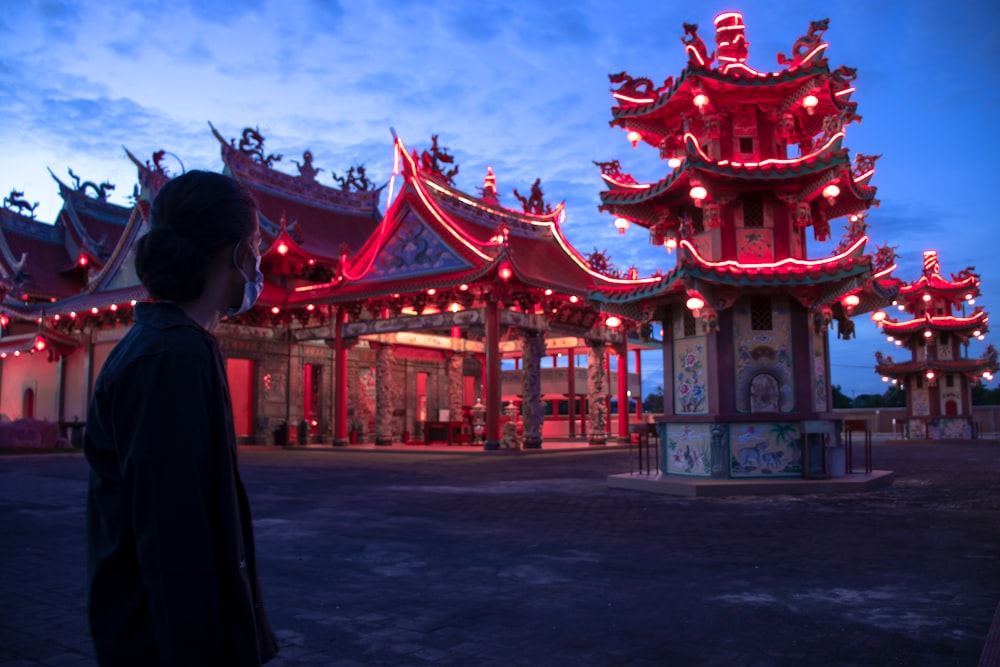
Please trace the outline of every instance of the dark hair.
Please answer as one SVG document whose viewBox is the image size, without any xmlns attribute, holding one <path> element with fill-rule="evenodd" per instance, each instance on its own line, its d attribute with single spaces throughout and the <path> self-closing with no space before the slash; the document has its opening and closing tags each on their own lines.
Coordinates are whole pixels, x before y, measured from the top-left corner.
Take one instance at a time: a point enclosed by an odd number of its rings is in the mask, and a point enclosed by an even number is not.
<svg viewBox="0 0 1000 667">
<path fill-rule="evenodd" d="M 256 218 L 256 205 L 248 190 L 236 180 L 220 174 L 201 171 L 190 171 L 167 182 L 154 199 L 151 209 L 151 225 L 148 233 L 139 239 L 136 247 L 135 266 L 139 279 L 153 298 L 181 302 L 197 299 L 202 293 L 206 274 L 210 262 L 221 249 L 234 246 L 252 232 Z"/>
</svg>

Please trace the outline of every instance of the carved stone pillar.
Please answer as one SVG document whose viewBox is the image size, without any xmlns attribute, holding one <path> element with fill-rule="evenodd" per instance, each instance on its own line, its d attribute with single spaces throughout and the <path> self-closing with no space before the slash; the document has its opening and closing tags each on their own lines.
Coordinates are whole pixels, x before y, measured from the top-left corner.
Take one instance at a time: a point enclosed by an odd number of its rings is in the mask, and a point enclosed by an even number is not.
<svg viewBox="0 0 1000 667">
<path fill-rule="evenodd" d="M 605 364 L 605 344 L 601 342 L 591 342 L 589 346 L 588 363 L 588 406 L 589 428 L 589 445 L 606 445 L 607 409 L 607 378 Z"/>
<path fill-rule="evenodd" d="M 376 352 L 375 368 L 376 384 L 375 445 L 388 445 L 392 443 L 392 435 L 394 400 L 394 390 L 392 373 L 394 357 L 394 351 L 391 345 L 378 345 Z"/>
<path fill-rule="evenodd" d="M 460 421 L 462 418 L 462 412 L 464 392 L 463 378 L 464 356 L 458 353 L 454 353 L 447 359 L 448 405 L 450 421 Z"/>
<path fill-rule="evenodd" d="M 544 408 L 541 398 L 541 361 L 545 354 L 545 345 L 543 333 L 538 331 L 522 331 L 523 371 L 522 375 L 523 415 L 523 428 L 524 448 L 541 448 L 542 442 L 542 427 L 544 419 Z"/>
<path fill-rule="evenodd" d="M 728 424 L 716 423 L 711 425 L 710 429 L 711 435 L 711 474 L 712 478 L 727 479 L 729 476 L 729 469 L 730 463 L 729 454 L 728 431 Z"/>
</svg>

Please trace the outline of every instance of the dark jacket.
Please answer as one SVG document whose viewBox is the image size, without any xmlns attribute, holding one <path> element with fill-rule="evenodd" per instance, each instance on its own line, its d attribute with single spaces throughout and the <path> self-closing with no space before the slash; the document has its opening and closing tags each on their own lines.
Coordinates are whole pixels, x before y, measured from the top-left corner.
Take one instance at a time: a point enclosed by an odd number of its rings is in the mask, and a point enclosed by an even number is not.
<svg viewBox="0 0 1000 667">
<path fill-rule="evenodd" d="M 227 377 L 217 340 L 170 303 L 137 304 L 134 327 L 111 352 L 97 380 L 87 422 L 84 450 L 91 469 L 87 511 L 89 591 L 88 614 L 99 664 L 136 666 L 259 665 L 278 651 L 262 605 L 248 500 L 237 469 L 235 434 Z"/>
</svg>

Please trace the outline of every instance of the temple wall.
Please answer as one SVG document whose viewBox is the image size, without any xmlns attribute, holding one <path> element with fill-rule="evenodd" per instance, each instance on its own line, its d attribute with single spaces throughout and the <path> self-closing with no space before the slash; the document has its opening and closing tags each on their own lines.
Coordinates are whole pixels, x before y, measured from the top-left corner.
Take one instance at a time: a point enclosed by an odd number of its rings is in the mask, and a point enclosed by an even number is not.
<svg viewBox="0 0 1000 667">
<path fill-rule="evenodd" d="M 791 412 L 795 409 L 794 394 L 795 371 L 792 358 L 791 317 L 787 297 L 777 296 L 771 298 L 771 329 L 753 329 L 749 298 L 740 298 L 733 307 L 733 321 L 736 371 L 735 404 L 738 413 L 766 412 Z M 777 396 L 770 395 L 776 389 Z"/>
<path fill-rule="evenodd" d="M 63 416 L 67 421 L 85 420 L 87 415 L 86 390 L 84 376 L 86 364 L 86 349 L 78 349 L 64 359 L 64 371 Z"/>
<path fill-rule="evenodd" d="M 2 386 L 0 386 L 0 414 L 4 421 L 23 418 L 23 404 L 25 392 L 29 389 L 34 392 L 34 419 L 53 421 L 58 420 L 58 407 L 57 402 L 59 377 L 57 364 L 48 361 L 46 354 L 26 354 L 16 358 L 9 358 L 2 361 Z"/>
</svg>

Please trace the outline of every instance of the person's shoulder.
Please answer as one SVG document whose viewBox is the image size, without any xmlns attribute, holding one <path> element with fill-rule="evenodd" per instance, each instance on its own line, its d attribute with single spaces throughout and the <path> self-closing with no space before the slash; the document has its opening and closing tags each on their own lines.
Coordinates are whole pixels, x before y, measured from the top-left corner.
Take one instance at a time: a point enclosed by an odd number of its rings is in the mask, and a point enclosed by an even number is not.
<svg viewBox="0 0 1000 667">
<path fill-rule="evenodd" d="M 110 374 L 115 376 L 132 371 L 141 371 L 152 366 L 164 366 L 174 371 L 186 374 L 196 375 L 203 372 L 208 372 L 213 368 L 215 350 L 210 338 L 193 327 L 174 327 L 163 329 L 136 324 L 118 344 L 106 363 L 106 369 Z"/>
</svg>

